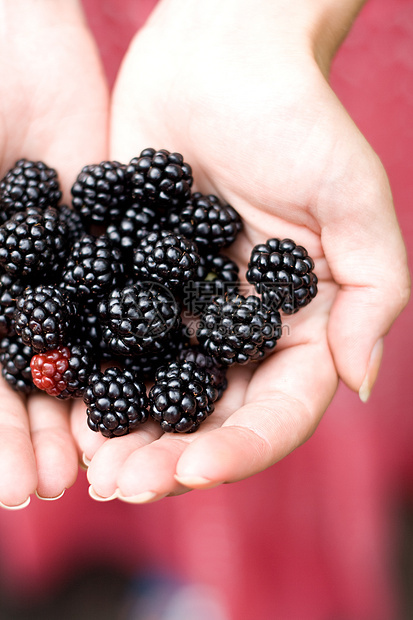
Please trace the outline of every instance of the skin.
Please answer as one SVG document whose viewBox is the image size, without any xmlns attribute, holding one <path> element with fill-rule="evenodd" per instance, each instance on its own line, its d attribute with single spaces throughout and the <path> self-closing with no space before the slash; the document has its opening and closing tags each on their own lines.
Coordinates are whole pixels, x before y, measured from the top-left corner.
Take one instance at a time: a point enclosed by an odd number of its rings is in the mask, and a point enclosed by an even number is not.
<svg viewBox="0 0 413 620">
<path fill-rule="evenodd" d="M 0 57 L 5 60 L 0 64 L 0 164 L 2 177 L 20 157 L 44 161 L 58 170 L 66 201 L 76 174 L 86 162 L 102 161 L 107 155 L 107 129 L 109 102 L 108 93 L 94 42 L 86 27 L 80 5 L 74 0 L 52 0 L 28 3 L 24 0 L 5 0 L 0 3 Z M 6 506 L 20 506 L 35 490 L 42 497 L 56 497 L 75 481 L 78 470 L 78 451 L 70 427 L 70 403 L 50 399 L 45 395 L 37 395 L 27 400 L 16 394 L 0 379 L 0 502 Z"/>
<path fill-rule="evenodd" d="M 120 498 L 133 503 L 155 501 L 167 495 L 243 479 L 274 464 L 309 438 L 335 394 L 339 378 L 365 399 L 371 390 L 381 359 L 382 339 L 409 299 L 409 281 L 405 250 L 397 223 L 387 177 L 377 157 L 348 116 L 328 84 L 330 61 L 363 3 L 302 0 L 252 3 L 248 0 L 208 0 L 162 0 L 126 55 L 114 90 L 110 114 L 110 158 L 126 162 L 147 146 L 181 152 L 192 166 L 197 190 L 216 194 L 236 207 L 244 221 L 244 230 L 229 252 L 244 274 L 252 246 L 272 236 L 293 238 L 313 256 L 320 283 L 318 296 L 308 307 L 286 320 L 287 328 L 274 354 L 260 364 L 229 369 L 229 387 L 212 416 L 192 435 L 162 435 L 152 421 L 135 433 L 110 441 L 87 429 L 84 404 L 76 401 L 70 417 L 71 440 L 67 405 L 38 396 L 30 400 L 28 419 L 22 400 L 4 387 L 0 440 L 0 501 L 8 505 L 20 505 L 36 488 L 40 495 L 55 496 L 74 481 L 78 452 L 87 455 L 92 497 L 102 500 Z M 67 181 L 82 165 L 106 159 L 107 95 L 93 46 L 73 3 L 74 27 L 64 19 L 53 23 L 67 34 L 42 26 L 41 36 L 33 27 L 30 32 L 37 49 L 46 51 L 51 42 L 45 35 L 66 42 L 68 29 L 79 40 L 62 53 L 59 69 L 52 62 L 56 80 L 47 83 L 55 91 L 46 98 L 28 87 L 27 97 L 19 99 L 20 111 L 30 104 L 26 127 L 12 104 L 2 111 L 4 170 L 20 156 L 49 159 Z M 15 71 L 5 71 L 10 93 L 37 78 L 32 66 L 25 74 L 26 42 L 21 53 L 16 51 Z M 22 40 L 10 31 L 2 44 L 14 48 Z M 389 260 L 380 260 L 384 239 Z M 58 86 L 65 72 L 65 89 Z"/>
<path fill-rule="evenodd" d="M 79 405 L 72 423 L 78 443 L 91 461 L 88 476 L 94 494 L 106 498 L 120 497 L 136 503 L 152 501 L 193 488 L 206 488 L 246 478 L 276 463 L 311 436 L 334 395 L 340 378 L 366 400 L 378 371 L 382 348 L 382 339 L 409 298 L 409 282 L 405 252 L 394 211 L 388 180 L 379 160 L 351 120 L 327 83 L 331 59 L 363 3 L 353 2 L 342 3 L 301 1 L 277 2 L 164 0 L 132 43 L 122 67 L 114 91 L 111 115 L 111 156 L 125 162 L 147 145 L 179 151 L 193 167 L 196 189 L 220 195 L 241 213 L 245 229 L 229 252 L 245 274 L 251 247 L 273 236 L 288 237 L 305 246 L 314 259 L 320 283 L 318 297 L 297 315 L 287 318 L 288 330 L 273 353 L 264 363 L 229 370 L 229 388 L 213 414 L 194 435 L 160 435 L 155 424 L 117 441 L 106 441 L 87 432 Z M 381 261 L 384 238 L 391 260 Z"/>
</svg>

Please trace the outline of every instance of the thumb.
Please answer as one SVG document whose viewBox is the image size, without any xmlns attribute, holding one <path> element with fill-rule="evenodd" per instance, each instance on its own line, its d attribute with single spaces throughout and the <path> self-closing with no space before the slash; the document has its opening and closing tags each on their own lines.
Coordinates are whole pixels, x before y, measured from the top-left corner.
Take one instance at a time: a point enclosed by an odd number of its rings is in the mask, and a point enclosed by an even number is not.
<svg viewBox="0 0 413 620">
<path fill-rule="evenodd" d="M 357 149 L 358 155 L 353 155 L 339 165 L 340 175 L 336 173 L 330 187 L 333 191 L 330 196 L 336 198 L 327 205 L 320 205 L 319 219 L 322 229 L 322 244 L 333 278 L 340 287 L 332 307 L 328 328 L 328 338 L 338 373 L 345 383 L 352 389 L 359 392 L 360 397 L 364 402 L 368 399 L 379 369 L 383 347 L 383 338 L 409 300 L 410 282 L 405 248 L 394 209 L 389 183 L 383 168 L 374 152 L 365 142 L 362 149 Z"/>
</svg>

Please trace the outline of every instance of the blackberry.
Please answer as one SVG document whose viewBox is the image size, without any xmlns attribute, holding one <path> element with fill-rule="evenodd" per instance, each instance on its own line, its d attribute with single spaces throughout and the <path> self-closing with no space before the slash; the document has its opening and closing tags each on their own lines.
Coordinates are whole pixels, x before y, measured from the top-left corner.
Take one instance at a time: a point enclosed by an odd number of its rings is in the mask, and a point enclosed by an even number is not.
<svg viewBox="0 0 413 620">
<path fill-rule="evenodd" d="M 177 359 L 178 355 L 189 347 L 189 338 L 185 327 L 177 332 L 172 332 L 171 336 L 163 341 L 159 342 L 155 350 L 145 355 L 133 357 L 126 357 L 122 359 L 123 367 L 131 372 L 135 375 L 151 381 L 154 379 L 157 370 L 162 366 Z"/>
<path fill-rule="evenodd" d="M 156 211 L 149 205 L 139 202 L 135 202 L 129 206 L 119 223 L 111 224 L 107 229 L 106 233 L 116 247 L 120 248 L 125 259 L 128 260 L 132 258 L 133 249 L 135 248 L 143 237 L 154 230 L 159 229 L 159 224 Z"/>
<path fill-rule="evenodd" d="M 68 240 L 68 244 L 71 246 L 86 233 L 85 228 L 79 213 L 72 208 L 67 205 L 60 205 L 59 210 L 60 220 L 64 227 L 67 233 Z"/>
<path fill-rule="evenodd" d="M 87 306 L 93 307 L 98 299 L 106 295 L 118 284 L 123 272 L 123 265 L 120 251 L 113 246 L 109 238 L 105 234 L 97 237 L 85 233 L 73 246 L 61 276 L 61 288 L 75 299 L 82 299 Z"/>
<path fill-rule="evenodd" d="M 32 347 L 34 353 L 42 353 L 48 350 L 58 348 L 67 343 L 68 333 L 77 311 L 76 307 L 66 296 L 62 290 L 50 285 L 39 285 L 35 287 L 28 286 L 16 301 L 16 307 L 14 315 L 15 331 L 22 339 L 25 344 Z"/>
<path fill-rule="evenodd" d="M 218 391 L 217 400 L 221 398 L 228 385 L 228 382 L 226 376 L 227 372 L 227 368 L 219 365 L 216 362 L 211 356 L 206 354 L 199 346 L 194 345 L 187 348 L 182 348 L 177 358 L 177 362 L 192 362 L 199 368 L 206 369 L 212 376 L 214 385 Z"/>
<path fill-rule="evenodd" d="M 136 379 L 130 372 L 115 367 L 111 367 L 103 372 L 96 372 L 90 375 L 88 385 L 82 398 L 87 406 L 87 421 L 89 428 L 96 432 L 100 431 L 104 437 L 123 436 L 134 430 L 148 419 L 148 400 L 144 383 Z"/>
<path fill-rule="evenodd" d="M 154 420 L 158 421 L 165 432 L 174 432 L 187 433 L 194 432 L 200 425 L 214 410 L 214 404 L 218 396 L 218 391 L 214 384 L 214 379 L 210 372 L 204 368 L 197 367 L 195 363 L 185 361 L 183 362 L 172 362 L 166 366 L 161 367 L 156 373 L 155 382 L 149 393 L 150 414 Z"/>
<path fill-rule="evenodd" d="M 159 209 L 169 208 L 183 202 L 189 197 L 193 181 L 192 170 L 189 164 L 185 163 L 181 154 L 177 153 L 172 153 L 164 149 L 156 151 L 152 148 L 147 148 L 141 152 L 139 156 L 132 159 L 127 167 L 127 174 L 131 183 L 133 201 L 154 202 Z"/>
<path fill-rule="evenodd" d="M 214 194 L 206 195 L 196 192 L 186 203 L 181 210 L 171 212 L 168 221 L 168 227 L 175 232 L 195 241 L 201 253 L 216 253 L 222 248 L 227 247 L 232 244 L 242 227 L 240 216 L 232 206 L 222 203 Z"/>
<path fill-rule="evenodd" d="M 200 258 L 195 244 L 181 235 L 164 230 L 157 232 L 150 233 L 141 240 L 133 255 L 133 266 L 136 276 L 141 280 L 148 280 L 160 283 L 172 289 L 182 288 L 185 283 L 193 279 L 200 264 Z"/>
<path fill-rule="evenodd" d="M 0 209 L 4 213 L 3 221 L 8 219 L 17 212 L 23 211 L 30 207 L 38 207 L 42 209 L 48 206 L 57 206 L 61 197 L 61 191 L 56 171 L 40 161 L 36 162 L 25 159 L 20 159 L 7 173 L 0 183 Z"/>
<path fill-rule="evenodd" d="M 317 295 L 317 276 L 313 273 L 314 263 L 307 250 L 290 239 L 281 239 L 273 238 L 262 244 L 257 245 L 253 248 L 246 276 L 248 281 L 255 285 L 256 291 L 263 295 L 264 302 L 275 308 L 280 309 L 286 314 L 292 314 L 308 304 Z"/>
<path fill-rule="evenodd" d="M 77 398 L 82 397 L 87 385 L 89 376 L 98 370 L 95 360 L 95 356 L 91 347 L 83 344 L 76 344 L 69 347 L 63 347 L 46 352 L 41 354 L 37 354 L 32 357 L 30 364 L 34 384 L 40 389 L 45 391 L 50 395 L 58 397 L 60 399 Z"/>
<path fill-rule="evenodd" d="M 15 336 L 3 338 L 0 343 L 0 363 L 2 367 L 1 373 L 3 377 L 13 390 L 25 394 L 29 394 L 37 390 L 36 386 L 33 382 L 30 366 L 30 361 L 33 355 L 32 348 L 24 344 L 20 337 Z"/>
<path fill-rule="evenodd" d="M 129 356 L 143 355 L 156 349 L 158 343 L 170 337 L 171 332 L 178 331 L 181 325 L 180 308 L 170 291 L 159 284 L 147 282 L 137 282 L 136 284 L 122 288 L 114 289 L 106 299 L 101 300 L 98 306 L 98 314 L 102 327 L 102 337 L 108 348 L 114 355 Z"/>
<path fill-rule="evenodd" d="M 0 275 L 0 337 L 9 336 L 14 333 L 14 313 L 16 305 L 16 300 L 23 292 L 25 286 L 21 281 L 14 278 L 6 273 Z"/>
<path fill-rule="evenodd" d="M 279 313 L 265 306 L 260 298 L 252 295 L 246 297 L 235 293 L 222 296 L 218 296 L 206 308 L 201 317 L 197 333 L 198 341 L 207 354 L 211 355 L 218 363 L 229 366 L 235 363 L 242 364 L 258 360 L 275 347 L 277 341 L 281 335 L 281 322 Z"/>
<path fill-rule="evenodd" d="M 129 201 L 128 183 L 124 165 L 116 161 L 104 161 L 99 164 L 85 166 L 79 174 L 71 189 L 73 206 L 81 215 L 84 221 L 89 224 L 106 224 L 120 219 Z"/>
<path fill-rule="evenodd" d="M 0 264 L 7 273 L 13 276 L 24 277 L 39 273 L 43 276 L 57 271 L 61 266 L 68 248 L 66 230 L 64 224 L 60 219 L 58 210 L 52 207 L 48 207 L 43 210 L 34 206 L 23 211 L 15 213 L 10 219 L 0 226 Z"/>
<path fill-rule="evenodd" d="M 236 263 L 224 255 L 215 255 L 201 256 L 200 265 L 193 280 L 188 282 L 184 288 L 183 303 L 186 308 L 195 316 L 199 315 L 215 296 L 237 291 L 239 287 L 239 269 Z"/>
</svg>

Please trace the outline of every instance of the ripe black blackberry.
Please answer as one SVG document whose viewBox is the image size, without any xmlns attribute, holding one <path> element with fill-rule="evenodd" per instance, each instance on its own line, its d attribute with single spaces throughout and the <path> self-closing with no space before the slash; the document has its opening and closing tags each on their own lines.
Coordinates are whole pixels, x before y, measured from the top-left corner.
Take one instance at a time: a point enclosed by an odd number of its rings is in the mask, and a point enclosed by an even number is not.
<svg viewBox="0 0 413 620">
<path fill-rule="evenodd" d="M 228 382 L 226 377 L 227 371 L 226 367 L 218 365 L 216 361 L 211 356 L 207 354 L 198 345 L 193 345 L 186 348 L 182 348 L 178 356 L 176 361 L 181 362 L 185 362 L 183 361 L 194 363 L 199 368 L 209 371 L 213 379 L 213 384 L 216 388 L 218 393 L 216 401 L 220 399 L 227 388 Z"/>
<path fill-rule="evenodd" d="M 72 344 L 68 346 L 33 355 L 30 364 L 33 380 L 36 386 L 47 393 L 60 399 L 78 398 L 82 397 L 87 386 L 89 377 L 94 372 L 98 371 L 96 356 L 92 347 L 84 344 Z"/>
<path fill-rule="evenodd" d="M 90 429 L 102 433 L 102 435 L 109 438 L 128 434 L 148 419 L 148 400 L 144 383 L 138 380 L 129 372 L 112 366 L 103 372 L 95 372 L 90 375 L 88 385 L 84 393 L 83 399 L 87 407 L 87 422 Z"/>
<path fill-rule="evenodd" d="M 168 219 L 168 227 L 175 232 L 195 241 L 200 252 L 206 254 L 216 253 L 222 248 L 227 247 L 232 244 L 242 227 L 240 216 L 233 207 L 220 201 L 214 194 L 206 195 L 196 192 L 187 201 L 181 210 L 176 210 L 171 212 Z"/>
<path fill-rule="evenodd" d="M 74 299 L 81 299 L 84 305 L 93 307 L 99 299 L 106 295 L 119 283 L 123 273 L 123 265 L 120 250 L 114 247 L 107 235 L 101 235 L 97 237 L 85 233 L 79 240 L 74 243 L 61 276 L 61 288 Z"/>
<path fill-rule="evenodd" d="M 125 173 L 126 167 L 117 161 L 104 161 L 99 164 L 85 166 L 79 174 L 71 189 L 73 206 L 81 215 L 86 224 L 106 224 L 120 219 L 130 201 L 127 176 Z"/>
<path fill-rule="evenodd" d="M 139 156 L 132 159 L 127 167 L 127 174 L 131 183 L 132 197 L 134 201 L 141 201 L 154 203 L 161 210 L 183 202 L 189 197 L 193 180 L 191 167 L 183 159 L 182 155 L 178 153 L 172 153 L 167 150 L 163 149 L 157 151 L 152 148 L 147 148 L 141 152 Z"/>
<path fill-rule="evenodd" d="M 133 252 L 133 266 L 136 276 L 141 280 L 148 280 L 160 283 L 172 289 L 182 289 L 186 282 L 193 280 L 200 264 L 200 258 L 196 244 L 179 234 L 175 234 L 165 230 L 157 232 L 152 232 L 142 238 L 138 246 Z"/>
<path fill-rule="evenodd" d="M 101 300 L 98 306 L 98 314 L 102 328 L 103 339 L 109 349 L 114 355 L 127 356 L 143 355 L 159 348 L 157 344 L 170 337 L 172 332 L 178 331 L 181 325 L 180 308 L 170 291 L 157 283 L 143 282 L 138 282 L 133 285 L 122 288 L 114 289 L 107 298 Z"/>
<path fill-rule="evenodd" d="M 222 296 L 217 296 L 214 301 L 207 306 L 201 317 L 197 333 L 198 341 L 207 354 L 211 355 L 218 363 L 229 366 L 235 363 L 240 364 L 245 364 L 251 361 L 257 361 L 274 348 L 281 335 L 281 320 L 278 311 L 266 307 L 260 298 L 252 295 L 245 297 L 240 294 L 235 293 Z"/>
<path fill-rule="evenodd" d="M 4 213 L 3 220 L 4 222 L 17 212 L 22 211 L 30 207 L 38 207 L 42 209 L 48 206 L 57 206 L 61 197 L 60 185 L 57 176 L 56 170 L 47 166 L 44 162 L 36 162 L 25 159 L 20 159 L 16 163 L 7 173 L 0 183 L 0 211 Z"/>
<path fill-rule="evenodd" d="M 200 265 L 195 277 L 184 286 L 183 293 L 183 304 L 192 315 L 197 316 L 202 313 L 206 305 L 212 301 L 216 296 L 237 291 L 239 286 L 239 269 L 237 264 L 226 256 L 219 254 L 214 254 L 201 257 Z"/>
<path fill-rule="evenodd" d="M 159 230 L 160 227 L 157 212 L 150 205 L 140 202 L 135 202 L 129 206 L 121 220 L 117 223 L 111 224 L 107 229 L 106 233 L 116 247 L 120 248 L 125 259 L 128 263 L 132 257 L 133 250 L 139 243 L 142 238 L 154 230 Z"/>
<path fill-rule="evenodd" d="M 37 390 L 36 386 L 33 382 L 30 366 L 30 362 L 33 355 L 32 348 L 24 344 L 20 337 L 14 335 L 12 336 L 3 338 L 0 343 L 0 363 L 2 376 L 14 391 L 25 394 L 29 394 Z"/>
<path fill-rule="evenodd" d="M 200 425 L 214 410 L 214 404 L 218 396 L 218 391 L 214 384 L 214 379 L 211 373 L 204 368 L 197 367 L 193 362 L 185 361 L 181 362 L 172 362 L 166 366 L 161 367 L 156 373 L 155 382 L 149 393 L 150 414 L 154 420 L 158 421 L 165 432 L 189 433 L 197 430 Z"/>
<path fill-rule="evenodd" d="M 265 302 L 275 308 L 280 308 L 285 314 L 293 314 L 308 304 L 317 295 L 317 276 L 313 273 L 314 263 L 307 250 L 290 239 L 281 239 L 273 238 L 262 244 L 257 245 L 253 248 L 246 276 L 249 282 L 255 285 L 256 290 L 262 295 Z"/>
<path fill-rule="evenodd" d="M 16 213 L 0 227 L 0 264 L 5 272 L 16 277 L 24 277 L 40 273 L 43 277 L 59 270 L 68 250 L 68 241 L 64 222 L 60 221 L 59 210 L 52 207 L 43 209 L 32 207 Z"/>
<path fill-rule="evenodd" d="M 25 287 L 21 280 L 16 279 L 6 273 L 0 274 L 0 337 L 9 336 L 14 333 L 14 313 L 16 305 L 16 300 L 22 293 Z"/>
<path fill-rule="evenodd" d="M 123 367 L 137 376 L 149 381 L 153 380 L 158 369 L 162 366 L 176 360 L 181 351 L 186 350 L 189 346 L 189 338 L 185 325 L 183 328 L 176 332 L 172 332 L 164 341 L 156 342 L 156 349 L 145 355 L 130 357 L 126 357 L 122 359 Z"/>
<path fill-rule="evenodd" d="M 24 344 L 32 347 L 34 353 L 40 353 L 63 346 L 67 343 L 68 334 L 77 312 L 75 304 L 69 300 L 63 291 L 53 285 L 39 285 L 35 287 L 28 286 L 16 301 L 16 307 L 14 315 L 14 324 L 17 335 L 21 337 Z"/>
</svg>

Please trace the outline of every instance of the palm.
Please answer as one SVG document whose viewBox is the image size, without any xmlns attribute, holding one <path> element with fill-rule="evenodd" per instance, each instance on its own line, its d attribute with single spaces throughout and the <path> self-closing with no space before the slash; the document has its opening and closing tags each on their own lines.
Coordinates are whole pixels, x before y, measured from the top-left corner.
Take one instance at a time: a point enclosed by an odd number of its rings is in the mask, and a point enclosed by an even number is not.
<svg viewBox="0 0 413 620">
<path fill-rule="evenodd" d="M 2 34 L 0 42 L 1 57 L 8 60 L 0 64 L 0 118 L 1 170 L 3 174 L 21 157 L 43 161 L 57 169 L 67 199 L 70 186 L 75 176 L 84 164 L 105 159 L 107 139 L 105 134 L 108 104 L 107 91 L 93 43 L 80 18 L 69 12 L 56 22 L 46 5 L 36 7 L 33 14 L 19 10 L 17 5 L 10 7 L 8 30 Z M 78 468 L 77 448 L 70 430 L 69 405 L 48 397 L 36 395 L 25 401 L 1 379 L 0 442 L 0 502 L 12 506 L 20 505 L 35 489 L 41 497 L 56 497 L 74 482 Z M 14 9 L 19 13 L 16 24 L 13 13 Z"/>
</svg>

